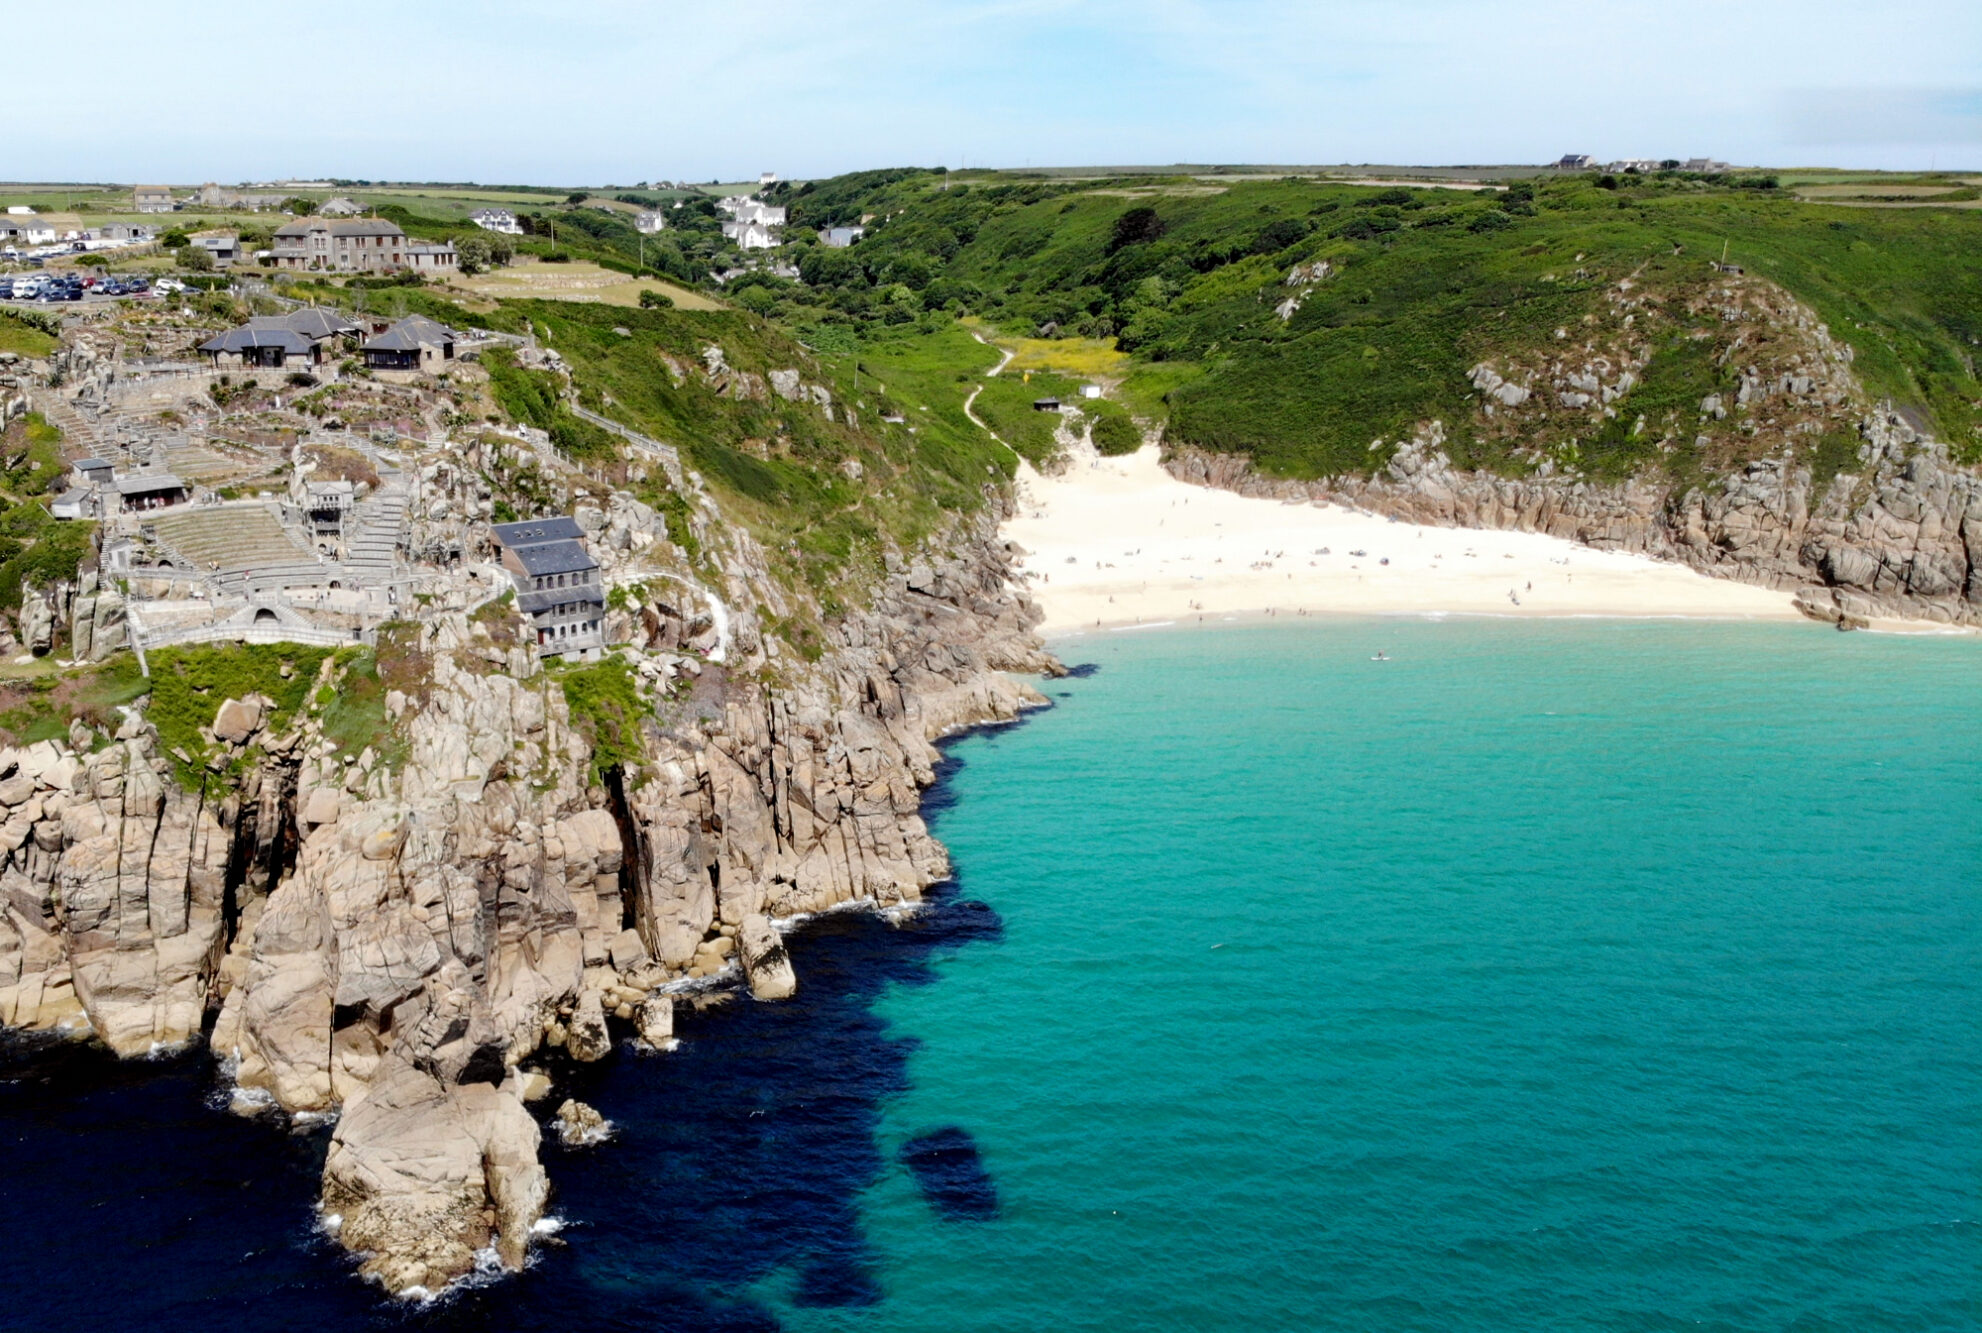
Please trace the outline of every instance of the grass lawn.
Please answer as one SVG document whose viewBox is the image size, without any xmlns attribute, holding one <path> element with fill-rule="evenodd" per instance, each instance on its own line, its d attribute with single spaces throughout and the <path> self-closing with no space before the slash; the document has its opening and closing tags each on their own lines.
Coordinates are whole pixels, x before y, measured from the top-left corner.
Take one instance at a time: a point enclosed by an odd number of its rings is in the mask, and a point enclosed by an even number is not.
<svg viewBox="0 0 1982 1333">
<path fill-rule="evenodd" d="M 449 281 L 449 286 L 462 288 L 485 300 L 538 299 L 637 307 L 641 290 L 654 290 L 671 297 L 677 309 L 688 311 L 714 311 L 725 307 L 706 295 L 654 278 L 635 279 L 588 262 L 552 264 L 525 259 L 509 267 Z"/>
<path fill-rule="evenodd" d="M 0 352 L 9 352 L 33 358 L 43 357 L 58 344 L 55 338 L 10 315 L 0 311 Z"/>
</svg>

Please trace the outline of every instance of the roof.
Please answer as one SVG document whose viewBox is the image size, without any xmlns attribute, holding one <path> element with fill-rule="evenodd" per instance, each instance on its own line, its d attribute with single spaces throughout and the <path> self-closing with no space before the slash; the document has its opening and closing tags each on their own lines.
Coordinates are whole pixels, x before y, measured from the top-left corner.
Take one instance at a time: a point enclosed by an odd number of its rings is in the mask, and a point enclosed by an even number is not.
<svg viewBox="0 0 1982 1333">
<path fill-rule="evenodd" d="M 353 483 L 347 480 L 332 480 L 328 481 L 310 481 L 305 484 L 309 492 L 319 492 L 329 494 L 347 494 L 354 493 L 355 488 Z"/>
<path fill-rule="evenodd" d="M 307 354 L 314 344 L 306 336 L 286 327 L 259 327 L 251 324 L 229 330 L 202 344 L 198 350 L 209 353 L 239 352 L 261 348 L 278 348 L 286 353 Z"/>
<path fill-rule="evenodd" d="M 108 460 L 91 457 L 77 460 L 71 465 L 76 469 L 82 471 L 89 471 L 112 468 L 114 464 Z"/>
<path fill-rule="evenodd" d="M 333 235 L 341 236 L 404 236 L 403 231 L 397 224 L 385 219 L 362 219 L 328 224 Z"/>
<path fill-rule="evenodd" d="M 114 488 L 121 494 L 128 495 L 175 489 L 186 489 L 186 483 L 174 475 L 166 473 L 130 475 L 115 479 Z"/>
<path fill-rule="evenodd" d="M 558 589 L 520 593 L 517 598 L 517 607 L 527 614 L 534 615 L 564 604 L 577 603 L 605 604 L 604 589 L 594 584 Z"/>
<path fill-rule="evenodd" d="M 597 563 L 581 543 L 574 540 L 565 540 L 512 549 L 527 574 L 537 576 L 569 573 L 598 568 Z"/>
<path fill-rule="evenodd" d="M 413 351 L 424 345 L 436 345 L 454 342 L 457 336 L 453 331 L 426 317 L 416 315 L 404 319 L 393 325 L 385 332 L 363 344 L 364 351 Z"/>
<path fill-rule="evenodd" d="M 258 316 L 250 319 L 246 327 L 267 330 L 286 329 L 313 340 L 320 340 L 359 329 L 358 325 L 335 312 L 317 307 L 307 307 L 279 316 Z"/>
<path fill-rule="evenodd" d="M 546 518 L 496 524 L 492 525 L 492 532 L 498 542 L 512 550 L 553 541 L 583 539 L 584 533 L 572 517 L 560 515 Z"/>
</svg>

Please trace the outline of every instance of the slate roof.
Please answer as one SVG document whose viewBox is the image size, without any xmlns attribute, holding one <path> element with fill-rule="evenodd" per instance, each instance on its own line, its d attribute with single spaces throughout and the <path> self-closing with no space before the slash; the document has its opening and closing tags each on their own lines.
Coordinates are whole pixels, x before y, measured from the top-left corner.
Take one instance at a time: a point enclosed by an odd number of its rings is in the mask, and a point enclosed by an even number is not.
<svg viewBox="0 0 1982 1333">
<path fill-rule="evenodd" d="M 596 569 L 596 562 L 580 542 L 565 540 L 511 549 L 528 575 L 533 577 L 568 573 Z"/>
<path fill-rule="evenodd" d="M 416 315 L 404 319 L 393 325 L 385 332 L 363 344 L 364 351 L 413 351 L 424 345 L 439 345 L 456 341 L 457 335 L 451 330 L 426 317 Z"/>
<path fill-rule="evenodd" d="M 495 524 L 491 528 L 496 541 L 513 550 L 554 541 L 581 540 L 585 535 L 573 517 L 560 515 L 545 518 Z"/>
<path fill-rule="evenodd" d="M 279 316 L 258 316 L 250 319 L 246 327 L 271 330 L 285 329 L 316 342 L 344 333 L 356 331 L 360 326 L 334 312 L 315 307 L 307 307 Z"/>
<path fill-rule="evenodd" d="M 517 598 L 517 607 L 525 613 L 533 616 L 549 611 L 558 606 L 576 603 L 586 603 L 602 607 L 605 602 L 604 590 L 597 585 L 582 586 L 520 593 Z"/>
<path fill-rule="evenodd" d="M 311 340 L 291 329 L 260 327 L 251 324 L 229 330 L 201 344 L 199 350 L 206 353 L 239 352 L 268 347 L 278 348 L 288 354 L 307 355 L 313 346 Z"/>
</svg>

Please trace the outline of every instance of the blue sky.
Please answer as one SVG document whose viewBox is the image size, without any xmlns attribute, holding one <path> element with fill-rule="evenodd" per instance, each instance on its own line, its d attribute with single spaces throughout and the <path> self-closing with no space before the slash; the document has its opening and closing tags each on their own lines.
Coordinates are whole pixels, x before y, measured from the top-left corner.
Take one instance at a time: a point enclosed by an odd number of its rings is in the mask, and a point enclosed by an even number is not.
<svg viewBox="0 0 1982 1333">
<path fill-rule="evenodd" d="M 1982 169 L 1982 4 L 1974 0 L 1082 0 L 733 0 L 720 5 L 610 0 L 343 0 L 309 6 L 226 5 L 218 9 L 104 0 L 81 11 L 40 4 L 10 18 L 9 105 L 36 113 L 12 118 L 0 151 L 0 178 L 186 182 L 320 176 L 573 184 L 742 177 L 765 169 L 796 177 L 893 164 L 1392 163 L 1540 162 L 1574 150 L 1610 157 L 1710 155 L 1745 163 Z M 77 58 L 24 58 L 69 48 Z"/>
</svg>

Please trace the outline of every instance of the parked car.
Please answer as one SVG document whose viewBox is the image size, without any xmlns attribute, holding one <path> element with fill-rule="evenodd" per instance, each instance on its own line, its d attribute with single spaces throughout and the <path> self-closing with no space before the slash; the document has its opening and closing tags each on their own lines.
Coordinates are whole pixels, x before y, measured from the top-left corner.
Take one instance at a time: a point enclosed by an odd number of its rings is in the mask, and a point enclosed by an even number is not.
<svg viewBox="0 0 1982 1333">
<path fill-rule="evenodd" d="M 0 278 L 0 300 L 13 299 L 14 286 L 12 278 Z"/>
</svg>

